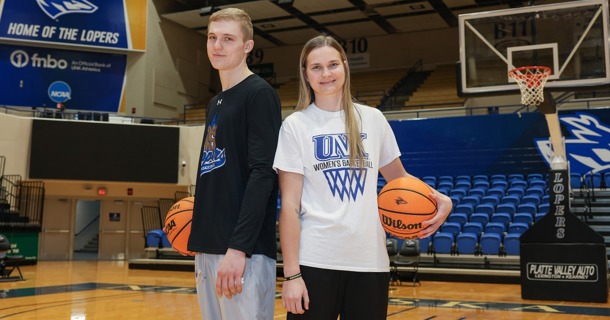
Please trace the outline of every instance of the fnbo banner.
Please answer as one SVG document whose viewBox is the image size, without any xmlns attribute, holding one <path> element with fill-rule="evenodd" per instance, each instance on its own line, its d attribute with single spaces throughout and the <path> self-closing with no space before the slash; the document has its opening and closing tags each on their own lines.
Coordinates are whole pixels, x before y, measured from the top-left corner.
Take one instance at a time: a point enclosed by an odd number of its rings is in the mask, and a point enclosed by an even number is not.
<svg viewBox="0 0 610 320">
<path fill-rule="evenodd" d="M 0 105 L 35 107 L 55 107 L 57 103 L 62 103 L 69 109 L 96 111 L 115 112 L 119 110 L 122 100 L 126 67 L 126 55 L 77 51 L 32 47 L 5 45 L 0 45 L 0 75 L 2 75 L 2 85 L 0 85 Z"/>
<path fill-rule="evenodd" d="M 0 38 L 20 41 L 62 44 L 85 47 L 108 48 L 141 51 L 145 50 L 146 20 L 147 0 L 0 0 Z"/>
</svg>

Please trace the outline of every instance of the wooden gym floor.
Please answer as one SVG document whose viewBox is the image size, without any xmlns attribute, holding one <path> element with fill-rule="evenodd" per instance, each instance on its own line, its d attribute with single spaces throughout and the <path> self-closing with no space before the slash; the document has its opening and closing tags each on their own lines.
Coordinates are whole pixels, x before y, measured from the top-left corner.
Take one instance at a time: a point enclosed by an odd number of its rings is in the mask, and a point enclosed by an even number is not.
<svg viewBox="0 0 610 320">
<path fill-rule="evenodd" d="M 194 285 L 194 273 L 185 271 L 164 271 L 129 269 L 127 262 L 100 261 L 40 261 L 37 265 L 20 267 L 26 281 L 0 282 L 0 319 L 67 319 L 72 320 L 105 319 L 113 320 L 126 319 L 200 319 Z M 405 283 L 391 286 L 388 319 L 400 320 L 413 319 L 429 320 L 460 319 L 551 319 L 555 320 L 606 319 L 610 318 L 610 303 L 586 303 L 525 300 L 521 299 L 520 284 L 498 284 L 422 281 L 421 286 L 412 287 Z M 281 285 L 278 281 L 275 319 L 286 319 L 280 300 Z"/>
</svg>

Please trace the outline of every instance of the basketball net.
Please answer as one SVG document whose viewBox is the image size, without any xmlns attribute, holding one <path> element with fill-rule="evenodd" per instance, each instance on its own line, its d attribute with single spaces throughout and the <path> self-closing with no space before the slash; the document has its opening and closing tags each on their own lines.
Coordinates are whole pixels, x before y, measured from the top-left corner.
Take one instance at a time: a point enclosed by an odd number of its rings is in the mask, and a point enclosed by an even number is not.
<svg viewBox="0 0 610 320">
<path fill-rule="evenodd" d="M 533 105 L 537 106 L 544 101 L 544 87 L 548 78 L 551 74 L 551 69 L 544 66 L 526 66 L 513 69 L 509 71 L 509 76 L 517 82 L 521 92 L 521 103 L 525 105 Z"/>
</svg>

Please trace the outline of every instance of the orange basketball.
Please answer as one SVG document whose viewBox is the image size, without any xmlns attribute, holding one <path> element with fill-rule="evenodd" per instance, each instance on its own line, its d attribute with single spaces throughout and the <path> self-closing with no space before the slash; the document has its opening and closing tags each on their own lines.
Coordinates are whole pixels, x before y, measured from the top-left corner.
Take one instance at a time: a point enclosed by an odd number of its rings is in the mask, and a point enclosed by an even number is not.
<svg viewBox="0 0 610 320">
<path fill-rule="evenodd" d="M 409 239 L 417 238 L 417 235 L 422 228 L 421 222 L 431 219 L 437 212 L 437 202 L 428 196 L 432 192 L 431 188 L 424 182 L 418 179 L 411 177 L 404 177 L 392 180 L 383 187 L 378 196 L 378 209 L 382 225 L 385 231 L 398 238 Z"/>
<path fill-rule="evenodd" d="M 187 197 L 176 202 L 169 210 L 166 216 L 164 230 L 168 237 L 169 242 L 171 243 L 173 248 L 181 254 L 187 256 L 194 256 L 195 253 L 187 249 L 188 239 L 191 231 L 191 227 L 194 201 L 194 197 Z"/>
</svg>

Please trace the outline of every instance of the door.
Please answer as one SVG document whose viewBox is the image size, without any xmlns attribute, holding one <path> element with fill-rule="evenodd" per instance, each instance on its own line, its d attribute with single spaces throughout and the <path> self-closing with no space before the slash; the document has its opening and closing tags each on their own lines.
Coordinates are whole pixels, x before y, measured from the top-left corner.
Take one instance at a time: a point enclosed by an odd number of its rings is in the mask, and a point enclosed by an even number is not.
<svg viewBox="0 0 610 320">
<path fill-rule="evenodd" d="M 68 199 L 46 198 L 44 204 L 44 215 L 39 247 L 39 260 L 70 260 L 72 257 L 73 243 L 73 225 L 75 209 L 74 200 Z"/>
<path fill-rule="evenodd" d="M 100 217 L 100 232 L 98 258 L 100 260 L 126 260 L 128 216 L 127 201 L 121 200 L 101 200 Z"/>
</svg>

